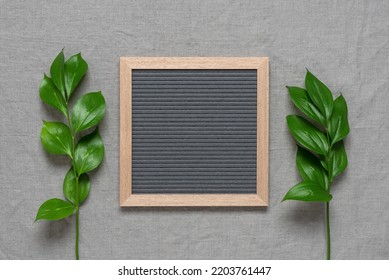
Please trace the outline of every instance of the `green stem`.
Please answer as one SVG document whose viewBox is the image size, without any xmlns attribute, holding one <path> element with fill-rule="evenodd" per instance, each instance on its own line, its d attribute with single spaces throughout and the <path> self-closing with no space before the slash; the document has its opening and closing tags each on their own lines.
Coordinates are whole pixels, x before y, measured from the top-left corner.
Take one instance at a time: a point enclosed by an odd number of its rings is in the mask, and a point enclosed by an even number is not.
<svg viewBox="0 0 389 280">
<path fill-rule="evenodd" d="M 79 209 L 77 206 L 76 211 L 76 233 L 75 250 L 76 260 L 79 260 L 79 248 L 78 250 L 79 246 Z"/>
<path fill-rule="evenodd" d="M 75 203 L 76 209 L 76 231 L 75 250 L 76 260 L 79 260 L 79 176 L 76 171 L 75 166 L 75 158 L 74 160 L 75 152 L 75 135 L 72 127 L 68 107 L 66 116 L 69 128 L 71 132 L 72 138 L 72 164 L 74 175 L 76 179 L 76 199 Z"/>
<path fill-rule="evenodd" d="M 331 258 L 331 246 L 330 227 L 330 203 L 328 202 L 326 202 L 326 222 L 327 242 L 327 260 L 330 260 Z M 326 158 L 326 162 L 328 170 L 328 184 L 327 189 L 329 194 L 330 192 L 330 191 L 333 179 L 332 176 L 332 172 L 330 168 L 329 167 L 329 160 L 330 152 L 328 152 Z M 326 134 L 328 143 L 330 143 L 330 136 L 327 129 L 326 130 Z"/>
<path fill-rule="evenodd" d="M 76 235 L 75 246 L 75 250 L 76 260 L 79 260 L 79 187 L 79 177 L 76 177 Z M 74 170 L 74 167 L 73 168 Z"/>
<path fill-rule="evenodd" d="M 326 217 L 327 235 L 327 260 L 330 260 L 331 258 L 331 247 L 330 230 L 330 215 L 329 210 L 330 212 L 330 206 L 329 202 L 326 202 Z"/>
</svg>

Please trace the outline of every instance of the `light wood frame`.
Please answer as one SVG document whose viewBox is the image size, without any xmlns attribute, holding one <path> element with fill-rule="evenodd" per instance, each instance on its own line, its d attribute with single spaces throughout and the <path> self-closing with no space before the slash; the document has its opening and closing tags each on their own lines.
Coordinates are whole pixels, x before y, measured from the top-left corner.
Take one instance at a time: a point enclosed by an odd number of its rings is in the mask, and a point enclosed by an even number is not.
<svg viewBox="0 0 389 280">
<path fill-rule="evenodd" d="M 120 60 L 120 206 L 268 206 L 268 113 L 269 105 L 269 61 L 268 57 L 246 57 L 242 58 L 222 57 L 121 57 Z M 257 194 L 132 194 L 132 69 L 257 69 Z"/>
</svg>

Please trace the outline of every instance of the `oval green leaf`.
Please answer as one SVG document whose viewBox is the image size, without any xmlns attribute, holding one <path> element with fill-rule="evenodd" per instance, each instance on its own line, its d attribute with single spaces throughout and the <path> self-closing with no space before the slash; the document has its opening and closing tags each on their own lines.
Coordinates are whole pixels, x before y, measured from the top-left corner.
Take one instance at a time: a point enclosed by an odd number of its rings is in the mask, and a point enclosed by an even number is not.
<svg viewBox="0 0 389 280">
<path fill-rule="evenodd" d="M 45 75 L 44 76 L 42 82 L 41 82 L 39 91 L 41 100 L 46 104 L 51 106 L 55 108 L 66 116 L 67 114 L 67 110 L 66 103 L 63 97 L 54 84 L 50 78 Z"/>
<path fill-rule="evenodd" d="M 65 87 L 67 94 L 67 98 L 69 99 L 71 95 L 74 91 L 78 84 L 85 75 L 88 69 L 88 65 L 84 59 L 82 57 L 80 53 L 70 57 L 65 63 L 64 65 L 65 81 Z"/>
<path fill-rule="evenodd" d="M 347 155 L 345 149 L 343 141 L 340 141 L 335 144 L 331 149 L 328 164 L 329 171 L 330 169 L 332 178 L 333 178 L 337 176 L 343 172 L 347 167 L 348 163 Z"/>
<path fill-rule="evenodd" d="M 80 131 L 85 130 L 99 124 L 104 117 L 105 113 L 105 100 L 101 92 L 95 92 L 93 93 L 89 93 L 81 97 L 74 106 L 72 114 L 72 123 L 74 130 L 76 133 Z"/>
<path fill-rule="evenodd" d="M 314 182 L 301 182 L 290 189 L 282 201 L 289 200 L 295 200 L 311 202 L 327 202 L 331 200 L 332 199 L 332 195 L 330 194 Z"/>
<path fill-rule="evenodd" d="M 290 87 L 288 86 L 287 88 L 289 92 L 290 97 L 295 106 L 308 117 L 314 120 L 323 125 L 325 124 L 325 120 L 323 116 L 318 109 L 313 103 L 309 97 L 309 96 L 306 90 L 302 88 L 296 87 Z"/>
<path fill-rule="evenodd" d="M 57 198 L 53 198 L 53 199 L 48 200 L 41 205 L 37 213 L 35 221 L 42 220 L 42 219 L 54 221 L 52 220 L 59 220 L 67 217 L 71 215 L 72 215 L 75 210 L 75 206 L 68 202 Z"/>
<path fill-rule="evenodd" d="M 298 169 L 300 175 L 304 181 L 309 181 L 314 182 L 324 189 L 324 190 L 328 190 L 328 178 L 326 173 L 321 164 L 319 159 L 314 155 L 308 151 L 301 147 L 298 147 L 297 155 L 296 158 L 296 162 Z"/>
<path fill-rule="evenodd" d="M 64 56 L 63 49 L 57 56 L 54 60 L 50 68 L 50 74 L 53 82 L 60 92 L 65 100 L 67 100 L 65 89 L 64 72 Z"/>
<path fill-rule="evenodd" d="M 81 175 L 82 174 L 90 171 L 94 169 L 99 166 L 102 161 L 104 157 L 104 145 L 100 136 L 97 127 L 94 132 L 81 138 L 76 147 L 75 152 L 75 167 L 77 174 Z"/>
<path fill-rule="evenodd" d="M 331 143 L 332 145 L 339 141 L 343 139 L 348 135 L 350 130 L 348 120 L 348 111 L 347 104 L 343 96 L 341 94 L 334 102 L 333 112 L 329 122 L 329 132 L 331 139 Z"/>
<path fill-rule="evenodd" d="M 71 158 L 72 152 L 72 136 L 69 127 L 64 124 L 60 122 L 48 122 L 44 121 L 40 136 L 43 146 L 46 151 L 51 154 L 68 154 Z"/>
<path fill-rule="evenodd" d="M 294 115 L 288 115 L 287 118 L 287 124 L 290 131 L 293 136 L 298 143 L 303 147 L 320 155 L 326 155 L 329 149 L 329 145 L 325 134 L 302 117 Z"/>
<path fill-rule="evenodd" d="M 76 177 L 75 177 L 73 168 L 70 168 L 70 169 L 67 173 L 64 179 L 63 186 L 63 191 L 66 198 L 71 202 L 76 205 L 77 205 L 76 190 Z M 88 175 L 84 173 L 79 178 L 78 184 L 79 196 L 79 205 L 83 203 L 87 197 L 89 193 L 90 189 L 90 182 L 89 177 Z"/>
<path fill-rule="evenodd" d="M 332 113 L 333 107 L 333 97 L 332 93 L 327 86 L 323 83 L 317 78 L 309 71 L 307 71 L 305 82 L 306 87 L 308 94 L 310 98 L 323 115 L 326 120 L 328 121 Z"/>
</svg>

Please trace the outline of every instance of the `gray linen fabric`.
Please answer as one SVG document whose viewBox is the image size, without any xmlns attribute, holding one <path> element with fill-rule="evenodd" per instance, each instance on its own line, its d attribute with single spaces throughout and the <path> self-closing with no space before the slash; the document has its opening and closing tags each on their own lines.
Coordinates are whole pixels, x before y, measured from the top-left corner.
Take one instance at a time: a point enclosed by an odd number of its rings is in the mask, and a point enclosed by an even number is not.
<svg viewBox="0 0 389 280">
<path fill-rule="evenodd" d="M 80 257 L 86 259 L 254 259 L 321 259 L 325 257 L 324 207 L 320 204 L 292 202 L 280 203 L 285 192 L 299 180 L 295 165 L 296 146 L 287 130 L 284 116 L 295 112 L 284 85 L 303 85 L 306 66 L 315 73 L 335 92 L 342 92 L 348 102 L 351 133 L 346 142 L 349 159 L 349 168 L 333 187 L 334 198 L 331 204 L 333 259 L 389 259 L 389 123 L 387 117 L 389 105 L 389 1 L 167 1 L 35 1 L 1 1 L 0 5 L 0 191 L 0 259 L 72 259 L 74 255 L 74 218 L 58 222 L 33 222 L 37 209 L 42 202 L 51 197 L 62 197 L 62 181 L 68 167 L 68 161 L 61 157 L 47 155 L 43 150 L 39 138 L 42 118 L 49 120 L 57 118 L 58 114 L 41 103 L 38 96 L 39 83 L 54 57 L 64 47 L 67 56 L 80 51 L 88 62 L 90 71 L 75 96 L 87 91 L 103 90 L 107 104 L 107 114 L 100 130 L 106 146 L 106 157 L 100 169 L 91 176 L 92 189 L 89 198 L 81 210 Z M 119 204 L 119 56 L 270 56 L 270 205 L 266 210 L 230 208 L 194 208 L 120 209 Z"/>
</svg>

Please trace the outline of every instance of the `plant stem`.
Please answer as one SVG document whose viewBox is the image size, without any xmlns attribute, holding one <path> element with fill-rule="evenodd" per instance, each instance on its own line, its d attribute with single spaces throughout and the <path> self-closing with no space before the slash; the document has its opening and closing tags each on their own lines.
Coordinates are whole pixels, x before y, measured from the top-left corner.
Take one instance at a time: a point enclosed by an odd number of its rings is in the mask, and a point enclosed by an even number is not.
<svg viewBox="0 0 389 280">
<path fill-rule="evenodd" d="M 330 260 L 331 258 L 331 247 L 330 230 L 330 206 L 329 202 L 326 202 L 326 217 L 327 235 L 327 260 Z"/>
<path fill-rule="evenodd" d="M 78 249 L 79 245 L 78 247 L 79 241 L 79 209 L 77 206 L 76 211 L 76 233 L 75 250 L 76 260 L 79 260 L 79 251 Z"/>
<path fill-rule="evenodd" d="M 75 250 L 76 260 L 79 260 L 79 192 L 78 188 L 79 182 L 79 178 L 77 175 L 76 180 L 76 235 L 75 246 Z M 73 168 L 74 170 L 74 167 Z"/>
<path fill-rule="evenodd" d="M 331 246 L 330 227 L 330 203 L 328 202 L 326 202 L 326 220 L 327 240 L 327 260 L 330 260 L 331 258 Z M 329 194 L 330 192 L 330 191 L 333 179 L 332 175 L 332 171 L 330 168 L 329 164 L 330 150 L 327 154 L 326 158 L 326 162 L 328 170 L 328 184 L 327 189 Z M 330 137 L 327 127 L 326 129 L 326 135 L 328 143 L 330 143 Z"/>
<path fill-rule="evenodd" d="M 76 192 L 76 199 L 75 203 L 76 209 L 76 231 L 75 250 L 76 260 L 79 260 L 79 176 L 76 171 L 75 166 L 75 158 L 74 160 L 75 154 L 75 136 L 71 123 L 69 111 L 67 106 L 67 112 L 66 116 L 68 124 L 68 126 L 71 132 L 72 138 L 72 164 L 74 175 L 76 179 L 76 184 L 75 188 Z"/>
</svg>

